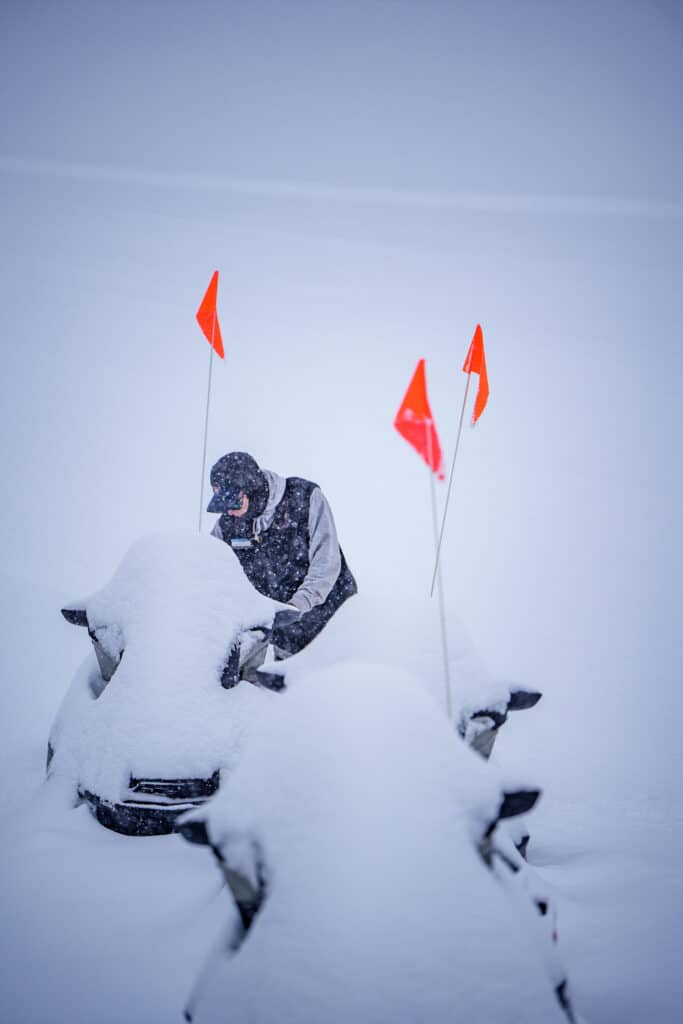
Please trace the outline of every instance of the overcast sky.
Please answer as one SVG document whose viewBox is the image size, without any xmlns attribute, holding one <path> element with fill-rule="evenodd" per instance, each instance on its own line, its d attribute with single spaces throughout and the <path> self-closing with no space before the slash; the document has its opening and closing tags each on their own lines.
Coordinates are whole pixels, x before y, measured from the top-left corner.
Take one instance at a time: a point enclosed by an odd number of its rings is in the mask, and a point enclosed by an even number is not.
<svg viewBox="0 0 683 1024">
<path fill-rule="evenodd" d="M 681 354 L 683 16 L 674 2 L 344 3 L 6 2 L 0 7 L 0 189 L 4 244 L 0 256 L 2 563 L 4 574 L 43 583 L 69 596 L 99 588 L 135 537 L 156 527 L 196 526 L 208 350 L 193 317 L 214 268 L 221 271 L 219 304 L 227 358 L 215 372 L 208 457 L 243 447 L 270 469 L 315 479 L 332 501 L 343 546 L 362 586 L 407 595 L 430 586 L 432 541 L 427 470 L 391 426 L 416 361 L 425 356 L 432 407 L 450 461 L 465 382 L 460 368 L 477 321 L 484 329 L 492 398 L 480 424 L 463 439 L 444 553 L 446 597 L 496 674 L 524 680 L 604 713 L 619 699 L 634 722 L 643 690 L 658 712 L 679 701 Z"/>
</svg>

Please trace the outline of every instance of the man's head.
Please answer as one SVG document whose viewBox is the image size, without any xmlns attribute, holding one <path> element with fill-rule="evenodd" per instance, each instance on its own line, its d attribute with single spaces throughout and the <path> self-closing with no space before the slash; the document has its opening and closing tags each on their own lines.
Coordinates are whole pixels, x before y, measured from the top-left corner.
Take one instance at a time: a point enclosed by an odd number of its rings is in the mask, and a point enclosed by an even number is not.
<svg viewBox="0 0 683 1024">
<path fill-rule="evenodd" d="M 243 452 L 233 452 L 227 454 L 217 461 L 211 469 L 210 480 L 214 495 L 207 507 L 207 512 L 226 513 L 232 516 L 241 517 L 249 513 L 256 515 L 263 507 L 267 493 L 267 487 L 265 479 L 253 457 Z"/>
</svg>

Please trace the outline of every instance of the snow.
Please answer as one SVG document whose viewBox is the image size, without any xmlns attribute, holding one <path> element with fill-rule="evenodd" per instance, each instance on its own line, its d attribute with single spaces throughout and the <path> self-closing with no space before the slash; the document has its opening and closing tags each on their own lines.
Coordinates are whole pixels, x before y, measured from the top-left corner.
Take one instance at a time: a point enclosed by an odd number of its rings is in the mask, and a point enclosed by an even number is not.
<svg viewBox="0 0 683 1024">
<path fill-rule="evenodd" d="M 560 945 L 568 960 L 572 987 L 580 1006 L 590 1021 L 635 1022 L 650 1019 L 674 1024 L 680 1017 L 679 944 L 681 903 L 683 895 L 680 867 L 680 830 L 683 823 L 680 795 L 683 761 L 680 751 L 663 742 L 653 761 L 648 734 L 630 737 L 626 719 L 616 719 L 628 748 L 626 756 L 616 759 L 607 741 L 600 751 L 585 742 L 591 731 L 588 716 L 576 715 L 571 734 L 553 719 L 559 709 L 541 704 L 526 716 L 522 714 L 502 730 L 495 755 L 509 772 L 521 767 L 531 778 L 543 774 L 544 796 L 529 820 L 531 828 L 529 859 L 553 897 L 557 908 Z M 615 719 L 598 720 L 602 730 L 614 727 Z M 662 774 L 663 766 L 670 766 L 671 774 Z"/>
<path fill-rule="evenodd" d="M 55 794 L 44 789 L 31 794 L 30 805 L 20 814 L 6 816 L 2 860 L 3 931 L 12 941 L 3 941 L 0 968 L 0 1017 L 3 1021 L 90 1020 L 103 1024 L 120 1024 L 122 1020 L 174 1021 L 207 952 L 210 936 L 221 926 L 226 910 L 218 876 L 201 851 L 171 837 L 158 837 L 146 843 L 131 843 L 126 838 L 100 828 L 84 805 L 76 809 L 54 801 Z"/>
<path fill-rule="evenodd" d="M 295 685 L 301 676 L 353 655 L 356 659 L 396 665 L 414 674 L 436 703 L 446 710 L 446 687 L 439 621 L 433 602 L 426 593 L 411 594 L 410 599 L 390 595 L 374 586 L 369 579 L 357 597 L 343 604 L 315 643 L 281 664 L 269 663 L 267 667 L 283 674 L 288 685 Z M 465 626 L 455 614 L 446 612 L 446 624 L 448 639 L 448 668 L 453 705 L 456 721 L 484 708 L 505 711 L 513 684 L 495 678 L 475 648 Z"/>
<path fill-rule="evenodd" d="M 439 655 L 425 644 L 434 631 L 417 599 L 411 624 L 408 603 L 362 594 L 347 603 L 313 647 L 291 662 L 286 697 L 244 686 L 221 692 L 216 679 L 228 631 L 277 606 L 253 593 L 214 539 L 178 533 L 143 538 L 110 583 L 85 603 L 99 626 L 116 618 L 128 643 L 138 614 L 157 631 L 133 641 L 105 693 L 114 694 L 122 679 L 139 714 L 151 696 L 161 699 L 161 719 L 174 727 L 162 743 L 126 731 L 122 709 L 108 721 L 118 742 L 109 742 L 106 730 L 75 731 L 69 741 L 90 768 L 110 764 L 98 781 L 105 786 L 127 768 L 116 751 L 164 754 L 185 736 L 186 720 L 165 719 L 164 699 L 191 716 L 191 728 L 207 726 L 201 706 L 183 704 L 185 676 L 175 666 L 202 665 L 191 691 L 204 699 L 213 686 L 230 702 L 231 712 L 222 719 L 221 755 L 239 771 L 238 721 L 248 722 L 256 743 L 269 744 L 287 766 L 241 778 L 241 792 L 253 795 L 253 820 L 242 802 L 243 829 L 257 828 L 256 815 L 295 798 L 287 784 L 320 761 L 323 786 L 338 796 L 310 806 L 309 837 L 332 807 L 340 825 L 328 837 L 354 840 L 355 862 L 374 863 L 365 835 L 375 818 L 393 839 L 416 803 L 374 800 L 370 779 L 393 785 L 376 767 L 400 753 L 396 778 L 409 790 L 413 761 L 422 768 L 416 786 L 439 764 L 441 778 L 461 779 L 450 769 L 459 748 L 450 730 L 444 739 Z M 82 807 L 72 810 L 74 778 L 64 764 L 46 786 L 41 784 L 47 735 L 68 669 L 88 642 L 85 629 L 64 624 L 56 609 L 66 603 L 60 595 L 5 578 L 2 614 L 16 646 L 3 649 L 3 786 L 2 906 L 12 948 L 0 966 L 1 1014 L 11 1020 L 18 1006 L 28 1019 L 42 1019 L 50 1007 L 111 1022 L 142 1012 L 150 1022 L 175 1018 L 219 934 L 235 925 L 235 910 L 208 854 L 167 837 L 132 841 L 103 831 Z M 589 1001 L 608 1020 L 637 1020 L 652 1008 L 663 1022 L 677 1019 L 675 982 L 652 988 L 652 967 L 641 950 L 657 948 L 657 974 L 675 980 L 680 880 L 676 846 L 675 775 L 670 791 L 652 788 L 645 736 L 615 777 L 613 766 L 590 759 L 590 718 L 577 692 L 510 717 L 495 748 L 505 781 L 527 780 L 545 789 L 539 808 L 527 820 L 532 836 L 529 852 L 543 891 L 551 894 L 572 991 L 580 1009 Z M 391 878 L 406 896 L 392 912 L 388 887 L 378 889 L 391 927 L 381 936 L 366 923 L 368 942 L 403 935 L 392 914 L 399 913 L 426 948 L 445 935 L 460 948 L 470 949 L 450 921 L 415 922 L 414 876 L 396 864 Z M 503 697 L 510 686 L 491 680 L 461 626 L 450 621 L 456 660 L 466 667 L 462 680 L 455 674 L 455 692 Z M 449 903 L 431 892 L 432 875 L 444 885 L 446 867 L 432 843 L 414 838 L 434 827 L 435 804 L 422 799 L 420 829 L 409 827 L 411 859 L 426 876 L 424 895 L 448 910 Z M 296 975 L 296 955 L 313 957 L 312 932 L 299 928 L 287 972 L 274 955 L 269 983 L 282 999 L 304 981 Z M 249 939 L 237 958 L 216 968 L 207 994 L 206 1013 L 236 980 L 249 977 Z M 314 891 L 311 896 L 325 927 L 349 944 L 351 898 L 331 904 Z M 492 769 L 462 750 L 472 764 L 451 803 L 475 797 L 466 815 L 490 808 L 472 774 Z M 534 1000 L 549 977 L 535 938 L 530 936 L 524 971 L 544 967 L 535 984 L 515 987 L 515 998 Z M 323 955 L 317 982 L 305 983 L 314 1006 L 339 984 L 339 968 Z M 79 713 L 102 703 L 86 696 L 87 678 L 97 664 L 90 652 L 70 693 Z M 481 878 L 464 873 L 459 906 L 478 922 Z M 437 956 L 429 965 L 431 1007 L 438 1020 L 445 965 Z M 403 999 L 417 998 L 426 964 L 401 971 Z M 288 752 L 272 733 L 295 700 L 289 723 L 300 737 Z M 501 902 L 499 889 L 496 903 L 486 903 L 494 916 L 513 909 L 511 920 L 495 928 L 520 928 L 520 905 Z M 207 626 L 200 607 L 202 595 L 224 605 L 225 616 Z M 192 733 L 192 757 L 178 749 L 180 763 L 194 771 L 203 748 Z M 361 658 L 347 680 L 341 654 L 351 646 Z M 349 772 L 342 778 L 332 754 L 346 743 Z M 131 650 L 149 667 L 157 657 L 155 673 L 136 675 Z M 28 987 L 21 979 L 29 964 L 41 976 L 41 986 Z M 393 704 L 386 691 L 404 694 L 419 689 L 420 699 Z M 321 850 L 319 861 L 340 870 L 330 843 Z M 447 830 L 460 868 L 464 837 Z M 627 977 L 609 978 L 612 959 L 628 965 Z M 174 594 L 173 580 L 193 591 L 192 604 Z M 292 914 L 291 889 L 282 887 L 283 913 Z M 346 788 L 357 790 L 362 775 L 361 801 L 352 808 Z M 194 615 L 201 645 L 184 628 Z M 346 685 L 359 699 L 338 703 Z M 415 758 L 429 736 L 429 758 Z M 379 678 L 392 658 L 391 681 Z M 377 1010 L 368 992 L 363 1013 Z M 297 802 L 291 821 L 303 827 Z M 273 835 L 285 822 L 274 814 Z M 351 882 L 342 870 L 336 888 Z M 379 960 L 378 968 L 390 974 L 390 963 Z M 312 685 L 318 696 L 307 710 Z M 303 884 L 292 867 L 291 884 Z M 412 722 L 406 741 L 405 714 Z M 398 963 L 406 952 L 395 945 Z"/>
<path fill-rule="evenodd" d="M 79 787 L 111 801 L 120 800 L 130 778 L 206 778 L 235 765 L 250 718 L 264 711 L 270 695 L 246 685 L 225 691 L 219 681 L 231 647 L 245 627 L 270 624 L 280 605 L 254 591 L 228 547 L 206 536 L 177 532 L 147 536 L 134 544 L 108 584 L 84 602 L 90 628 L 99 635 L 105 629 L 109 639 L 120 636 L 124 653 L 113 677 L 98 699 L 93 699 L 91 681 L 100 678 L 95 656 L 90 652 L 68 692 L 50 737 L 55 754 L 50 771 L 55 778 L 69 775 L 75 793 Z M 89 643 L 83 627 L 84 643 Z"/>
<path fill-rule="evenodd" d="M 170 836 L 134 843 L 99 826 L 84 806 L 74 809 L 70 787 L 44 783 L 46 739 L 68 679 L 69 668 L 81 658 L 87 632 L 66 624 L 58 613 L 65 594 L 3 575 L 0 602 L 2 620 L 13 643 L 0 647 L 0 721 L 3 727 L 0 748 L 0 810 L 4 840 L 0 846 L 0 1019 L 6 1022 L 87 1019 L 103 1024 L 120 1024 L 121 1020 L 173 1021 L 209 948 L 210 938 L 226 916 L 215 870 L 203 853 Z"/>
<path fill-rule="evenodd" d="M 75 607 L 85 607 L 89 626 L 105 649 L 121 660 L 110 683 L 103 690 L 96 658 L 90 651 L 65 697 L 49 740 L 56 753 L 49 769 L 52 777 L 69 777 L 74 794 L 81 789 L 115 802 L 121 799 L 130 778 L 209 778 L 216 770 L 229 772 L 237 763 L 250 723 L 274 697 L 247 685 L 224 691 L 218 681 L 232 644 L 245 628 L 269 624 L 279 605 L 254 591 L 228 547 L 210 537 L 176 531 L 142 537 L 131 547 L 108 584 Z M 300 675 L 342 659 L 352 649 L 356 657 L 414 669 L 428 688 L 443 669 L 435 658 L 429 606 L 415 604 L 409 617 L 393 624 L 405 641 L 397 650 L 392 631 L 382 628 L 382 611 L 362 596 L 345 604 L 315 645 L 300 654 L 287 669 L 288 685 L 296 687 Z M 469 650 L 463 630 L 451 629 L 451 636 L 463 638 L 451 666 L 458 684 L 454 691 L 457 713 L 506 704 L 509 687 L 489 681 Z M 443 693 L 431 694 L 443 703 Z M 464 670 L 468 654 L 472 665 Z"/>
<path fill-rule="evenodd" d="M 553 995 L 554 986 L 533 943 L 541 920 L 528 897 L 526 916 L 483 863 L 476 846 L 497 814 L 502 797 L 500 774 L 463 744 L 413 676 L 379 665 L 346 662 L 299 679 L 295 692 L 278 703 L 262 724 L 227 786 L 198 815 L 208 815 L 209 833 L 230 867 L 254 878 L 254 857 L 261 861 L 266 880 L 266 899 L 242 947 L 229 959 L 226 952 L 197 1007 L 198 1019 L 221 1022 L 229 1005 L 231 1021 L 295 1019 L 302 1022 L 427 1020 L 436 1024 L 457 1019 L 496 1022 L 516 1020 L 546 1024 L 565 1019 Z"/>
<path fill-rule="evenodd" d="M 298 658 L 282 696 L 244 684 L 226 692 L 219 686 L 219 670 L 236 630 L 271 617 L 277 605 L 253 592 L 228 548 L 212 538 L 177 532 L 148 536 L 135 543 L 108 584 L 84 602 L 91 627 L 121 633 L 125 655 L 99 699 L 93 699 L 88 683 L 98 664 L 89 652 L 58 712 L 50 779 L 41 785 L 46 725 L 38 723 L 23 796 L 9 797 L 3 821 L 11 841 L 3 847 L 3 905 L 13 930 L 13 952 L 2 962 L 4 1005 L 40 1019 L 51 1004 L 107 1022 L 144 1012 L 147 1020 L 162 1020 L 176 1014 L 192 988 L 216 936 L 235 927 L 235 910 L 208 851 L 189 848 L 175 836 L 133 841 L 104 831 L 82 806 L 73 808 L 76 785 L 117 800 L 130 772 L 152 776 L 210 773 L 219 765 L 228 780 L 215 804 L 226 801 L 232 853 L 247 867 L 255 833 L 272 859 L 273 901 L 269 897 L 264 949 L 217 968 L 203 1013 L 221 999 L 222 973 L 238 964 L 243 994 L 250 992 L 263 955 L 273 962 L 260 1013 L 305 996 L 311 1021 L 336 1003 L 336 1020 L 351 1012 L 379 1020 L 388 1005 L 425 1009 L 434 1020 L 446 1019 L 456 998 L 495 1021 L 495 1009 L 513 999 L 528 1021 L 557 1018 L 547 967 L 515 909 L 474 849 L 501 802 L 501 773 L 468 750 L 445 720 L 439 687 L 432 691 L 433 659 L 427 657 L 419 607 L 400 647 L 389 644 L 371 601 L 354 597 L 321 638 L 322 657 Z M 61 622 L 54 597 L 44 641 L 54 650 L 62 643 L 89 644 L 85 629 Z M 31 637 L 34 627 L 25 609 L 42 605 L 15 588 L 13 613 Z M 29 960 L 40 971 L 43 984 L 29 991 L 17 980 Z M 473 670 L 464 685 L 487 691 L 486 673 Z M 337 656 L 350 644 L 368 660 L 342 660 Z M 5 761 L 6 778 L 14 775 L 21 744 Z M 248 995 L 233 1011 L 250 1015 Z M 496 979 L 480 984 L 482 964 Z M 48 923 L 36 935 L 33 913 Z M 421 667 L 422 675 L 399 666 L 402 662 Z M 24 654 L 40 655 L 27 639 Z M 462 968 L 454 973 L 453 950 Z M 343 895 L 331 906 L 330 892 Z M 78 986 L 67 980 L 78 970 Z"/>
<path fill-rule="evenodd" d="M 85 630 L 65 624 L 56 610 L 66 602 L 60 595 L 5 578 L 3 620 L 16 646 L 3 648 L 3 826 L 7 838 L 1 847 L 3 921 L 12 941 L 0 968 L 1 1015 L 11 1020 L 18 1007 L 27 1019 L 43 1019 L 51 1006 L 107 1022 L 144 1015 L 150 1022 L 176 1018 L 218 933 L 235 921 L 232 904 L 208 853 L 168 838 L 129 840 L 101 830 L 83 807 L 71 810 L 71 795 L 56 782 L 42 786 L 46 737 L 71 665 L 88 642 Z M 605 1020 L 637 1020 L 652 1007 L 661 1021 L 676 1020 L 675 982 L 651 988 L 652 967 L 641 950 L 657 948 L 657 975 L 675 980 L 680 880 L 676 845 L 675 776 L 670 790 L 653 790 L 646 742 L 631 746 L 631 769 L 619 760 L 619 780 L 608 762 L 591 760 L 590 719 L 576 691 L 563 704 L 545 698 L 536 709 L 509 717 L 495 751 L 506 781 L 521 777 L 542 785 L 545 794 L 528 821 L 532 834 L 530 857 L 557 910 L 561 947 L 579 1008 L 590 1002 Z M 295 698 L 304 717 L 311 676 L 322 686 L 315 712 L 328 730 L 329 743 L 316 744 L 308 729 L 299 734 L 304 747 L 330 768 L 331 752 L 344 737 L 349 751 L 347 781 L 358 783 L 355 758 L 371 779 L 375 761 L 358 753 L 380 734 L 388 755 L 400 734 L 386 700 L 382 686 L 350 679 L 351 686 L 364 688 L 359 702 L 337 708 L 333 682 L 344 685 L 334 625 L 344 637 L 355 620 L 360 630 L 357 646 L 377 681 L 377 666 L 388 653 L 414 667 L 411 688 L 421 688 L 419 710 L 409 704 L 417 726 L 405 749 L 414 753 L 428 731 L 446 778 L 456 750 L 448 732 L 448 755 L 439 755 L 442 700 L 438 656 L 432 651 L 423 677 L 415 671 L 425 649 L 421 628 L 398 628 L 389 644 L 382 632 L 381 604 L 362 594 L 348 603 L 320 638 L 329 674 L 324 674 L 313 648 L 295 664 L 287 696 L 270 695 L 243 685 L 220 696 L 257 701 L 269 716 L 253 715 L 252 724 L 268 726 Z M 150 538 L 135 547 L 139 553 L 156 552 L 148 565 L 168 583 L 174 554 L 179 557 L 181 579 L 183 559 L 192 548 L 208 578 L 212 599 L 244 582 L 225 561 L 226 577 L 214 579 L 214 566 L 222 563 L 223 547 L 212 539 L 178 535 Z M 256 788 L 254 808 L 268 806 L 272 795 L 286 790 L 288 773 L 274 770 Z M 171 668 L 165 644 L 193 647 L 187 636 L 162 630 L 158 664 Z M 435 869 L 445 870 L 437 850 L 410 830 L 413 857 L 433 857 Z M 405 599 L 383 605 L 386 630 L 408 618 Z M 122 622 L 126 620 L 125 574 L 100 592 L 118 600 Z M 467 687 L 488 686 L 487 675 L 473 651 L 462 662 L 473 665 Z M 345 713 L 361 717 L 339 739 L 324 714 L 328 701 L 332 718 L 341 725 Z M 221 967 L 213 982 L 216 995 L 238 966 L 238 959 Z M 173 590 L 165 585 L 154 599 L 173 618 Z M 41 986 L 28 986 L 21 980 L 29 965 L 41 978 Z M 363 813 L 365 821 L 378 811 L 369 787 Z M 245 605 L 261 615 L 261 600 L 247 587 L 242 597 L 259 605 Z M 614 957 L 629 967 L 625 976 L 608 974 Z M 362 834 L 359 825 L 344 817 L 345 836 Z M 338 909 L 342 934 L 349 921 L 335 900 L 329 928 Z M 461 905 L 472 909 L 471 884 L 461 892 Z M 289 984 L 273 961 L 273 986 Z M 175 700 L 179 677 L 169 677 L 168 696 Z M 216 663 L 201 662 L 216 686 Z M 338 982 L 333 965 L 323 958 L 328 980 Z M 400 903 L 412 923 L 413 900 Z M 413 877 L 403 879 L 401 892 L 412 892 Z M 78 678 L 96 665 L 91 653 Z M 423 622 L 420 602 L 415 602 L 415 624 Z M 111 684 L 119 684 L 126 654 Z M 153 643 L 139 638 L 151 659 Z M 206 692 L 205 676 L 193 692 Z M 541 963 L 534 947 L 529 961 Z M 351 812 L 347 799 L 336 807 Z"/>
</svg>

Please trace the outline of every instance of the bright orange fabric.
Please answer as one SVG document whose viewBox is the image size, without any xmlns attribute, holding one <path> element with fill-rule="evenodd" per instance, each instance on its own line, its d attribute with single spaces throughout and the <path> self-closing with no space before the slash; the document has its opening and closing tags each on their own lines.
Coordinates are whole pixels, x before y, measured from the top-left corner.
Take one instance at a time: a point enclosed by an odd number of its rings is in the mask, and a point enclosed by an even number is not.
<svg viewBox="0 0 683 1024">
<path fill-rule="evenodd" d="M 481 326 L 477 324 L 469 350 L 462 369 L 466 373 L 477 373 L 479 377 L 479 384 L 474 406 L 472 425 L 476 424 L 487 403 L 489 393 L 489 389 L 484 347 L 483 332 Z"/>
<path fill-rule="evenodd" d="M 196 315 L 196 319 L 205 336 L 220 358 L 224 358 L 224 350 L 216 306 L 218 281 L 219 272 L 216 270 L 213 275 Z"/>
<path fill-rule="evenodd" d="M 442 454 L 426 391 L 425 359 L 420 359 L 394 421 L 395 428 L 416 450 L 439 479 L 443 479 Z"/>
</svg>

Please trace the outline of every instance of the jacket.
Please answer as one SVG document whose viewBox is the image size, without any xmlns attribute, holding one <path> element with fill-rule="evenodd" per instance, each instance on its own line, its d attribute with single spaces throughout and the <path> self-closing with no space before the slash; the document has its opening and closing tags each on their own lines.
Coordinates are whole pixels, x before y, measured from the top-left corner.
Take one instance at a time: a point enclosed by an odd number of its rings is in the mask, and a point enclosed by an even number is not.
<svg viewBox="0 0 683 1024">
<path fill-rule="evenodd" d="M 235 517 L 221 516 L 212 529 L 211 534 L 231 545 L 250 581 L 259 591 L 276 600 L 291 604 L 304 613 L 326 602 L 340 576 L 351 576 L 340 548 L 330 506 L 317 484 L 295 477 L 285 478 L 269 470 L 262 470 L 268 486 L 268 497 L 264 511 L 254 519 L 250 537 L 233 536 L 240 533 L 238 522 L 231 522 Z"/>
</svg>

